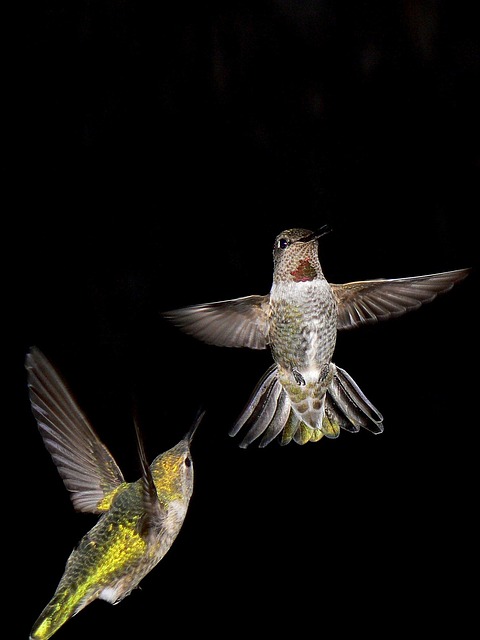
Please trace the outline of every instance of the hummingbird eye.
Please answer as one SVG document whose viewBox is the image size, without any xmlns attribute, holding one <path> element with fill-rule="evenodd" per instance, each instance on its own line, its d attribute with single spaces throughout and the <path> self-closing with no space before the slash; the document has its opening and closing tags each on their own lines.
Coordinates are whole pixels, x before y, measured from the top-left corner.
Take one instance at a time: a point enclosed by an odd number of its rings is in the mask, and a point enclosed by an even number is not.
<svg viewBox="0 0 480 640">
<path fill-rule="evenodd" d="M 291 243 L 285 238 L 281 238 L 278 242 L 278 247 L 281 249 L 285 249 Z"/>
<path fill-rule="evenodd" d="M 187 456 L 185 459 L 185 465 L 188 467 L 190 467 L 192 463 L 192 462 L 191 458 Z"/>
</svg>

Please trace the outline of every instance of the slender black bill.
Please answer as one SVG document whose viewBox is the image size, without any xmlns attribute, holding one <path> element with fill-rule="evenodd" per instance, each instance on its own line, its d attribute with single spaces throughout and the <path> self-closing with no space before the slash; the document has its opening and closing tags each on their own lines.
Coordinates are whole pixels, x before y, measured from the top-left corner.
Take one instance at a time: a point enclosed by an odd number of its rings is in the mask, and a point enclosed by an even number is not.
<svg viewBox="0 0 480 640">
<path fill-rule="evenodd" d="M 186 440 L 190 443 L 196 431 L 206 412 L 207 411 L 203 409 L 199 409 L 197 413 L 197 415 L 191 427 L 187 433 L 186 434 L 184 438 Z"/>
<path fill-rule="evenodd" d="M 318 239 L 323 236 L 326 235 L 332 231 L 331 227 L 327 223 L 317 230 L 298 240 L 300 242 L 311 242 Z"/>
</svg>

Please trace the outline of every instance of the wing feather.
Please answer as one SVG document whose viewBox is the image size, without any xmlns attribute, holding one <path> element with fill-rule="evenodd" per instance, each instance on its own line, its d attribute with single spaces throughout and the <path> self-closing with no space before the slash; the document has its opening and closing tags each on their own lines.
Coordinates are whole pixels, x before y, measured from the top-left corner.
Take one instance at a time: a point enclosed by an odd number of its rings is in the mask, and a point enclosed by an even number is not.
<svg viewBox="0 0 480 640">
<path fill-rule="evenodd" d="M 124 481 L 123 475 L 110 452 L 101 442 L 64 383 L 42 352 L 34 346 L 26 356 L 27 381 L 32 411 L 45 444 L 70 495 L 74 508 L 78 511 L 98 513 L 104 511 L 99 506 L 100 502 L 119 487 Z"/>
<path fill-rule="evenodd" d="M 252 295 L 240 298 L 205 304 L 196 305 L 165 312 L 160 314 L 186 333 L 207 343 L 219 346 L 236 347 L 246 347 L 256 349 L 265 349 L 267 345 L 269 309 L 269 296 Z"/>
<path fill-rule="evenodd" d="M 458 282 L 464 279 L 468 275 L 470 268 L 414 277 L 395 279 L 382 279 L 352 282 L 340 285 L 332 284 L 332 289 L 338 305 L 338 312 L 337 329 L 346 329 L 398 316 L 415 309 L 428 302 L 432 301 L 437 295 L 448 291 Z"/>
</svg>

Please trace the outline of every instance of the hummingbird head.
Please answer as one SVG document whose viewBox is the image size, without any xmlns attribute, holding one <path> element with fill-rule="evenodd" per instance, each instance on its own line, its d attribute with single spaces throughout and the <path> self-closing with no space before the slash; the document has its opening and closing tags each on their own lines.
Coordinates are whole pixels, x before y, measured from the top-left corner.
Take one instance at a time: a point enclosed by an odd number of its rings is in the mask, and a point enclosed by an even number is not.
<svg viewBox="0 0 480 640">
<path fill-rule="evenodd" d="M 193 424 L 183 438 L 175 446 L 161 454 L 154 460 L 151 466 L 153 476 L 158 493 L 167 496 L 171 499 L 182 499 L 188 501 L 193 493 L 193 463 L 190 451 L 190 445 L 195 432 L 205 413 L 205 410 L 198 412 Z"/>
<path fill-rule="evenodd" d="M 283 231 L 276 237 L 273 250 L 274 268 L 274 280 L 281 281 L 303 282 L 313 280 L 323 275 L 318 256 L 318 239 L 330 231 L 329 226 L 325 225 L 316 231 L 297 228 Z"/>
</svg>

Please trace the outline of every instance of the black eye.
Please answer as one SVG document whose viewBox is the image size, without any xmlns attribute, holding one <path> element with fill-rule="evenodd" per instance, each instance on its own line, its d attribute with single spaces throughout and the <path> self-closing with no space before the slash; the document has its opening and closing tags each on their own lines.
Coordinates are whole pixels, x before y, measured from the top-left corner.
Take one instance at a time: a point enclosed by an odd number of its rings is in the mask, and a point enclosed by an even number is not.
<svg viewBox="0 0 480 640">
<path fill-rule="evenodd" d="M 185 465 L 188 467 L 190 467 L 192 463 L 192 461 L 190 457 L 187 457 L 185 460 Z"/>
<path fill-rule="evenodd" d="M 283 238 L 282 238 L 278 241 L 278 245 L 280 249 L 285 249 L 290 243 L 287 239 Z"/>
</svg>

